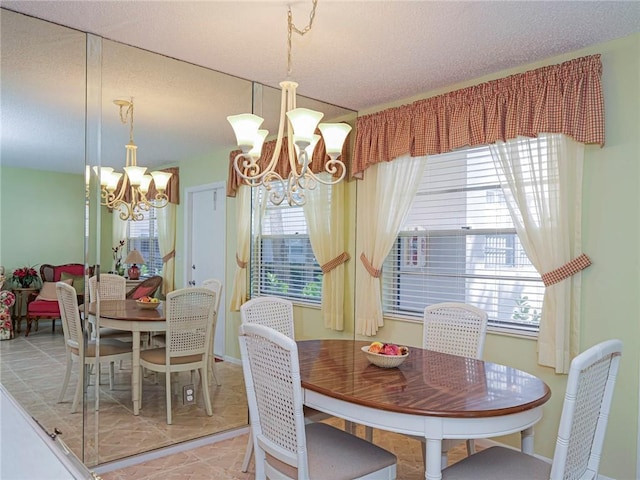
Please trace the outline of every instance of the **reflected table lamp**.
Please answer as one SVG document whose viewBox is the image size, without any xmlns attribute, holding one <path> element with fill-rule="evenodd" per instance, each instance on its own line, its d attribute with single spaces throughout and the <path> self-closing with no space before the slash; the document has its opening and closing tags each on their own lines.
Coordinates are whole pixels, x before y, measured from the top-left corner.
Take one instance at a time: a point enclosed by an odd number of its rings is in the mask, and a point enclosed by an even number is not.
<svg viewBox="0 0 640 480">
<path fill-rule="evenodd" d="M 130 264 L 128 271 L 128 276 L 130 280 L 138 280 L 140 276 L 140 269 L 136 264 L 145 264 L 144 260 L 140 252 L 134 249 L 128 254 L 126 258 L 124 263 Z"/>
</svg>

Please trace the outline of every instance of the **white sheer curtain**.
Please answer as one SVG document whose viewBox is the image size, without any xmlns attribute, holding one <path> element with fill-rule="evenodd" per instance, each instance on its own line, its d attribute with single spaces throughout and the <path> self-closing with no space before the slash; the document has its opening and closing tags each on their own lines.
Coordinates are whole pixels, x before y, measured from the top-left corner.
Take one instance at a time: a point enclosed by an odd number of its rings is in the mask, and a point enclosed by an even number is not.
<svg viewBox="0 0 640 480">
<path fill-rule="evenodd" d="M 520 240 L 531 262 L 541 275 L 545 274 L 569 265 L 582 254 L 581 237 L 581 213 L 583 161 L 584 145 L 560 134 L 540 134 L 538 138 L 519 138 L 491 146 L 491 152 L 503 185 L 503 191 Z M 538 362 L 542 365 L 554 367 L 557 373 L 567 373 L 571 359 L 579 351 L 579 319 L 581 276 L 579 272 L 551 285 L 545 280 L 546 286 L 538 342 Z"/>
<path fill-rule="evenodd" d="M 160 253 L 163 258 L 163 269 L 162 274 L 163 278 L 162 289 L 163 296 L 175 289 L 175 254 L 176 232 L 176 215 L 177 205 L 173 203 L 169 203 L 163 208 L 156 209 L 158 229 L 158 238 Z"/>
<path fill-rule="evenodd" d="M 247 286 L 247 266 L 249 261 L 251 228 L 251 194 L 252 187 L 245 185 L 241 185 L 238 189 L 236 196 L 236 262 L 237 266 L 235 274 L 230 307 L 231 311 L 239 311 L 241 305 L 248 299 Z"/>
<path fill-rule="evenodd" d="M 389 162 L 378 163 L 366 169 L 365 178 L 359 183 L 358 213 L 358 237 L 362 239 L 360 257 L 357 262 L 356 280 L 356 334 L 373 336 L 383 324 L 380 277 L 382 265 L 392 246 L 414 198 L 423 175 L 427 157 L 412 157 L 404 155 Z"/>
<path fill-rule="evenodd" d="M 112 246 L 116 248 L 121 240 L 127 241 L 127 221 L 120 218 L 119 214 L 119 210 L 112 210 Z M 122 260 L 126 258 L 128 247 L 126 243 L 119 251 L 119 256 L 122 256 Z M 115 265 L 118 259 L 114 259 L 113 267 L 115 271 Z"/>
<path fill-rule="evenodd" d="M 325 328 L 342 331 L 344 327 L 344 295 L 345 263 L 349 257 L 345 250 L 344 203 L 344 181 L 334 185 L 327 185 L 319 183 L 315 189 L 305 191 L 306 203 L 303 208 L 311 244 L 316 259 L 323 270 L 322 293 L 322 304 L 321 308 Z M 329 175 L 323 172 L 323 176 Z"/>
</svg>

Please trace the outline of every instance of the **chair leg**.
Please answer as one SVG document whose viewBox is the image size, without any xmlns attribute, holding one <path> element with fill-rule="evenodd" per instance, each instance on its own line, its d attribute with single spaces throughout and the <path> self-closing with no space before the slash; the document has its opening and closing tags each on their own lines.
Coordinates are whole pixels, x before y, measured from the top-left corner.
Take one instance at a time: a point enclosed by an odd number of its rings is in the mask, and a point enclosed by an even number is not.
<svg viewBox="0 0 640 480">
<path fill-rule="evenodd" d="M 210 358 L 210 371 L 212 376 L 212 380 L 214 380 L 215 381 L 217 386 L 221 386 L 222 385 L 216 374 L 216 366 L 215 357 L 212 355 Z"/>
<path fill-rule="evenodd" d="M 207 366 L 203 365 L 199 370 L 201 378 L 203 397 L 205 405 L 206 412 L 208 416 L 212 416 L 213 414 L 210 397 L 208 379 L 208 375 Z"/>
<path fill-rule="evenodd" d="M 62 386 L 60 394 L 58 399 L 58 403 L 62 402 L 67 389 L 70 378 L 71 371 L 72 365 L 72 360 L 71 356 L 67 351 L 66 368 L 65 377 Z"/>
<path fill-rule="evenodd" d="M 242 472 L 247 472 L 253 451 L 253 436 L 251 426 L 249 432 L 249 437 L 241 469 Z"/>
<path fill-rule="evenodd" d="M 474 454 L 475 452 L 475 443 L 473 439 L 468 439 L 466 442 L 468 456 L 470 456 Z"/>
<path fill-rule="evenodd" d="M 371 443 L 373 443 L 373 428 L 368 426 L 365 426 L 365 439 Z"/>
<path fill-rule="evenodd" d="M 81 364 L 79 366 L 79 372 L 78 381 L 74 398 L 72 406 L 71 414 L 77 412 L 79 402 L 84 388 L 85 370 L 85 365 Z"/>
<path fill-rule="evenodd" d="M 171 389 L 171 373 L 168 369 L 166 372 L 166 382 L 165 386 L 166 396 L 167 421 L 167 424 L 172 425 L 171 398 L 172 394 Z"/>
<path fill-rule="evenodd" d="M 112 360 L 112 362 L 109 362 L 109 386 L 110 390 L 114 390 L 114 380 L 115 368 L 115 364 Z"/>
</svg>

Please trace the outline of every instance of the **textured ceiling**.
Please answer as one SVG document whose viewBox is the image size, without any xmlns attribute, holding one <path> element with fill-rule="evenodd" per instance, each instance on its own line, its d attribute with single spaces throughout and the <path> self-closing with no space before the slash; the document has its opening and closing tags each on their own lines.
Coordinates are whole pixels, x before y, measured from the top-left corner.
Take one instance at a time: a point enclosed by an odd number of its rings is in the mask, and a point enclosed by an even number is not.
<svg viewBox="0 0 640 480">
<path fill-rule="evenodd" d="M 250 109 L 250 83 L 238 79 L 254 80 L 275 88 L 286 76 L 287 4 L 291 4 L 294 23 L 301 29 L 308 23 L 311 0 L 273 1 L 14 1 L 0 0 L 1 7 L 130 45 L 163 55 L 150 62 L 136 59 L 137 53 L 107 41 L 103 47 L 103 164 L 120 163 L 128 133 L 120 123 L 112 99 L 133 96 L 136 100 L 136 142 L 139 146 L 139 160 L 146 165 L 167 163 L 208 153 L 214 146 L 233 146 L 233 137 L 225 117 Z M 299 94 L 355 110 L 362 110 L 585 47 L 640 31 L 640 1 L 589 1 L 497 1 L 475 2 L 437 1 L 345 1 L 319 0 L 313 28 L 305 37 L 293 36 L 293 79 L 300 83 Z M 83 71 L 84 53 L 83 36 L 70 30 L 62 40 L 53 36 L 47 47 L 25 43 L 19 27 L 2 14 L 2 163 L 42 169 L 84 159 L 84 136 L 71 141 L 79 131 L 84 135 L 84 95 L 71 95 L 69 86 L 78 82 L 78 70 Z M 32 34 L 46 37 L 47 29 L 38 24 Z M 238 77 L 231 78 L 197 67 L 201 66 Z M 38 52 L 36 58 L 26 56 L 25 49 Z M 181 73 L 173 71 L 174 64 L 183 64 Z M 171 59 L 179 59 L 194 64 L 189 66 Z M 168 142 L 169 134 L 182 140 Z M 68 166 L 60 170 L 76 170 L 76 166 Z"/>
<path fill-rule="evenodd" d="M 341 1 L 319 0 L 313 29 L 305 37 L 293 37 L 293 78 L 300 83 L 300 93 L 338 105 L 358 110 L 542 59 L 640 31 L 640 2 L 592 1 L 490 1 L 478 2 L 436 1 Z M 53 2 L 1 1 L 4 7 L 244 78 L 276 87 L 286 74 L 286 5 L 292 5 L 294 23 L 301 28 L 307 24 L 311 1 L 145 1 L 58 1 Z"/>
</svg>

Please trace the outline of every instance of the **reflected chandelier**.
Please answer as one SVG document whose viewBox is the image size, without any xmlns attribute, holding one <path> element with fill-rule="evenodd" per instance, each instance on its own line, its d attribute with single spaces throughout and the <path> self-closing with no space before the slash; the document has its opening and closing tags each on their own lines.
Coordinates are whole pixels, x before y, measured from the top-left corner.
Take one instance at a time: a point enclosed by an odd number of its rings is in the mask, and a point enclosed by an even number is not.
<svg viewBox="0 0 640 480">
<path fill-rule="evenodd" d="M 234 168 L 247 185 L 254 187 L 263 185 L 267 190 L 270 201 L 276 205 L 280 205 L 286 197 L 289 205 L 302 205 L 306 203 L 304 190 L 313 190 L 320 183 L 331 185 L 338 183 L 345 177 L 346 167 L 339 158 L 345 140 L 352 127 L 344 123 L 320 123 L 323 113 L 304 108 L 296 108 L 296 93 L 297 83 L 289 80 L 280 83 L 281 91 L 281 109 L 276 146 L 268 165 L 262 170 L 258 162 L 268 131 L 259 129 L 265 119 L 253 114 L 243 114 L 226 117 L 235 131 L 238 147 L 243 151 L 234 158 Z M 324 171 L 330 175 L 328 180 L 311 171 L 310 164 L 315 146 L 320 138 L 315 132 L 317 127 L 321 132 L 329 158 L 324 165 Z M 288 9 L 288 78 L 291 73 L 291 43 L 292 31 L 304 36 L 311 29 L 315 15 L 317 0 L 313 0 L 309 23 L 304 29 L 300 30 L 293 24 L 291 8 Z M 282 146 L 285 120 L 287 125 L 288 158 L 291 171 L 285 180 L 276 169 Z"/>
<path fill-rule="evenodd" d="M 165 192 L 169 180 L 172 174 L 168 172 L 155 171 L 145 175 L 147 168 L 138 166 L 136 157 L 137 149 L 133 139 L 134 119 L 134 108 L 133 97 L 129 100 L 115 100 L 114 103 L 119 107 L 120 119 L 123 124 L 129 124 L 129 143 L 125 146 L 126 152 L 125 177 L 122 173 L 114 172 L 113 168 L 103 166 L 100 170 L 100 177 L 102 204 L 111 209 L 120 210 L 120 219 L 125 220 L 141 221 L 144 217 L 143 212 L 148 211 L 152 208 L 164 208 L 168 203 L 168 197 Z M 146 196 L 153 180 L 157 194 L 150 201 Z M 129 189 L 130 194 L 127 198 L 126 194 Z"/>
</svg>

